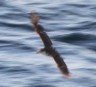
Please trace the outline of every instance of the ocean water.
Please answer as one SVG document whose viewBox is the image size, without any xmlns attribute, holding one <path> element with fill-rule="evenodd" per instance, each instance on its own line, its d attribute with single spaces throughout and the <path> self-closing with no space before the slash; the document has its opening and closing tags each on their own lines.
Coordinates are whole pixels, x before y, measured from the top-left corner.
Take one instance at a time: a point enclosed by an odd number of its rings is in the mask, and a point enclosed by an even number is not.
<svg viewBox="0 0 96 87">
<path fill-rule="evenodd" d="M 0 0 L 0 87 L 96 87 L 96 0 L 44 0 Z M 53 59 L 43 54 L 37 54 L 36 52 L 41 48 L 43 48 L 43 44 L 39 37 L 33 30 L 32 25 L 30 19 L 30 12 L 33 12 L 31 11 L 35 11 L 39 13 L 40 17 L 40 23 L 45 29 L 52 41 L 54 46 L 58 51 L 64 59 L 69 69 L 73 76 L 69 79 L 65 78 L 60 72 L 57 67 Z"/>
</svg>

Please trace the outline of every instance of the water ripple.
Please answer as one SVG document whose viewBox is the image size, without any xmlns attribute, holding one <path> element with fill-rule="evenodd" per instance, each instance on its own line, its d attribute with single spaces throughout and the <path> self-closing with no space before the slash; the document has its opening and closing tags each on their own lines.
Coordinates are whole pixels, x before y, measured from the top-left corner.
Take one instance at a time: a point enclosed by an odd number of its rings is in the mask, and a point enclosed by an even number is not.
<svg viewBox="0 0 96 87">
<path fill-rule="evenodd" d="M 96 33 L 95 35 L 96 29 L 96 5 L 96 1 L 94 0 L 87 0 L 89 1 L 83 0 L 64 0 L 66 1 L 60 0 L 48 0 L 43 1 L 41 0 L 14 0 L 16 1 L 10 0 L 1 0 L 0 3 L 0 11 L 1 9 L 0 16 L 0 80 L 0 87 L 63 87 L 61 86 L 68 87 L 94 87 L 96 86 L 95 81 L 96 69 L 95 65 L 96 61 Z M 41 54 L 36 54 L 36 49 L 42 48 L 43 46 L 41 39 L 38 36 L 35 32 L 33 32 L 32 26 L 30 20 L 30 14 L 29 14 L 32 10 L 36 10 L 39 14 L 41 19 L 40 22 L 45 29 L 48 34 L 52 40 L 54 45 L 60 53 L 64 56 L 66 64 L 68 65 L 70 72 L 75 75 L 70 80 L 64 78 L 57 68 L 55 63 L 48 57 Z"/>
<path fill-rule="evenodd" d="M 0 40 L 0 46 L 1 50 L 6 50 L 4 49 L 11 51 L 10 49 L 13 48 L 12 50 L 19 49 L 21 49 L 23 51 L 32 51 L 30 52 L 34 51 L 34 47 L 27 46 L 27 45 L 20 42 L 7 40 Z M 20 50 L 18 50 L 18 51 L 19 51 Z"/>
<path fill-rule="evenodd" d="M 95 50 L 96 44 L 95 46 L 96 42 L 96 36 L 94 35 L 81 33 L 71 33 L 69 34 L 65 34 L 63 37 L 63 35 L 53 38 L 56 40 L 62 42 L 64 42 L 76 45 L 84 46 L 95 51 L 96 49 Z"/>
</svg>

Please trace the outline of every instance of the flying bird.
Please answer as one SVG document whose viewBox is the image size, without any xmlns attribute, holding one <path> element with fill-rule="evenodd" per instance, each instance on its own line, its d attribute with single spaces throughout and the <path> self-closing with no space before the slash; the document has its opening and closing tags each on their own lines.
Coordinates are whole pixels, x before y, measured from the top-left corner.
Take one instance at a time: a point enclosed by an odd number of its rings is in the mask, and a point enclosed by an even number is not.
<svg viewBox="0 0 96 87">
<path fill-rule="evenodd" d="M 53 45 L 52 42 L 47 34 L 44 29 L 43 26 L 39 24 L 39 21 L 40 19 L 37 13 L 36 12 L 32 12 L 31 15 L 31 20 L 33 27 L 34 31 L 36 31 L 36 32 L 40 37 L 44 45 L 44 48 L 40 50 L 40 52 L 44 52 L 50 56 L 52 56 L 56 63 L 58 67 L 61 72 L 61 73 L 65 75 L 65 77 L 70 77 L 71 74 L 70 73 L 66 64 L 63 59 L 58 52 L 52 45 Z"/>
</svg>

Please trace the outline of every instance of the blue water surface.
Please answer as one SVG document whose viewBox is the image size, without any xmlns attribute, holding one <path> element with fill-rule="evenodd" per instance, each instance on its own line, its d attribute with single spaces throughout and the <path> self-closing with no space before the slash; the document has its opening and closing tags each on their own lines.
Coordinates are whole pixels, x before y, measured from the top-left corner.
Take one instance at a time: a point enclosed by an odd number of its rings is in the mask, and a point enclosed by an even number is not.
<svg viewBox="0 0 96 87">
<path fill-rule="evenodd" d="M 0 0 L 0 87 L 96 87 L 96 0 L 44 0 Z M 65 78 L 60 72 L 57 67 L 54 61 L 51 57 L 42 54 L 38 54 L 36 53 L 40 48 L 44 48 L 42 42 L 39 37 L 33 30 L 32 25 L 30 21 L 30 12 L 33 12 L 31 11 L 35 11 L 39 13 L 40 17 L 40 22 L 41 24 L 45 29 L 52 41 L 55 48 L 57 49 L 64 59 L 69 69 L 73 76 L 69 79 Z"/>
</svg>

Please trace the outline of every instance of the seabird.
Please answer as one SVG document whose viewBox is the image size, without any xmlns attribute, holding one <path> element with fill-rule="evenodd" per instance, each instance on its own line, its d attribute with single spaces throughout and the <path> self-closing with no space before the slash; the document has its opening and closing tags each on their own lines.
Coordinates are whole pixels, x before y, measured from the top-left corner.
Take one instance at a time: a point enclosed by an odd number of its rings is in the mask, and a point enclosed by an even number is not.
<svg viewBox="0 0 96 87">
<path fill-rule="evenodd" d="M 39 17 L 37 13 L 36 12 L 32 12 L 31 15 L 31 20 L 33 27 L 33 28 L 37 33 L 40 37 L 44 45 L 44 48 L 40 50 L 40 52 L 44 52 L 50 56 L 52 56 L 56 63 L 58 67 L 62 74 L 66 76 L 66 77 L 70 77 L 71 74 L 70 73 L 68 69 L 66 64 L 63 59 L 58 52 L 52 45 L 53 45 L 52 42 L 47 34 L 44 30 L 44 29 L 39 23 Z"/>
</svg>

